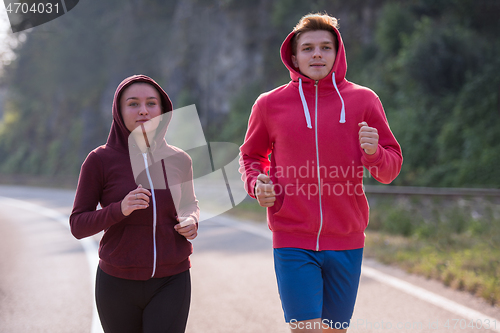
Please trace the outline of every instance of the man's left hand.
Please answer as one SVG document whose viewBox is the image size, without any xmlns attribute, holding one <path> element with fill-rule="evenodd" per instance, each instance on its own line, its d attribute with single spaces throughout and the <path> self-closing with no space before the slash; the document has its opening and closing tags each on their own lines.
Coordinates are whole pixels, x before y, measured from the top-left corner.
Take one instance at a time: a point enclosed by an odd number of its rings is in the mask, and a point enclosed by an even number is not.
<svg viewBox="0 0 500 333">
<path fill-rule="evenodd" d="M 364 121 L 358 124 L 360 128 L 359 133 L 359 140 L 361 148 L 365 151 L 366 154 L 371 155 L 375 154 L 378 148 L 378 143 L 379 137 L 377 129 L 372 127 L 369 127 L 367 123 Z"/>
</svg>

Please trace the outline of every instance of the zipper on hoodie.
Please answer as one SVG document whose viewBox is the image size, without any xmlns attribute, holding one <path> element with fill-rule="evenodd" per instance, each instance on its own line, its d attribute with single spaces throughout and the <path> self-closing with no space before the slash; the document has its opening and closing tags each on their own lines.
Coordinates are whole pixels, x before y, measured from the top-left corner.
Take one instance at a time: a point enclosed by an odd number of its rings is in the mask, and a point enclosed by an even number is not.
<svg viewBox="0 0 500 333">
<path fill-rule="evenodd" d="M 318 179 L 319 197 L 320 223 L 320 225 L 317 236 L 316 251 L 319 251 L 319 240 L 323 225 L 322 199 L 322 191 L 321 182 L 320 167 L 319 154 L 318 131 L 318 79 L 315 82 L 315 142 L 316 144 L 317 172 Z"/>
<path fill-rule="evenodd" d="M 151 277 L 152 278 L 154 277 L 156 270 L 157 258 L 156 237 L 156 228 L 157 222 L 156 205 L 155 194 L 153 185 L 149 170 L 148 162 L 147 157 L 147 153 L 142 153 L 145 165 L 147 176 L 149 183 L 151 191 L 153 204 L 153 269 Z"/>
</svg>

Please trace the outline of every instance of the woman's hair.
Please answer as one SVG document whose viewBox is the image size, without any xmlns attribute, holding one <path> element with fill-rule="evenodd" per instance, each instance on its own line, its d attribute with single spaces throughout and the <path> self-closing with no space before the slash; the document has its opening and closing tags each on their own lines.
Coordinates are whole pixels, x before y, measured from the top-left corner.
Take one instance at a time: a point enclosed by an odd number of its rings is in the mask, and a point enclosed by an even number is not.
<svg viewBox="0 0 500 333">
<path fill-rule="evenodd" d="M 338 22 L 336 18 L 326 14 L 316 13 L 311 13 L 302 17 L 298 23 L 293 30 L 295 33 L 292 39 L 292 54 L 296 54 L 298 44 L 298 40 L 300 35 L 305 32 L 321 30 L 329 31 L 334 35 L 335 48 L 338 49 L 338 44 L 337 35 L 335 30 L 339 28 Z"/>
</svg>

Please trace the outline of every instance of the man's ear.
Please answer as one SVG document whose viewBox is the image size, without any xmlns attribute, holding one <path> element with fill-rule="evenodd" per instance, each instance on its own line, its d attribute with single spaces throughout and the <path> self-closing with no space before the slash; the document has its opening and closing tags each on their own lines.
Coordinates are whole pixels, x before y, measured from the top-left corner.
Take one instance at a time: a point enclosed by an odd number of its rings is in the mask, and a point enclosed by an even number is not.
<svg viewBox="0 0 500 333">
<path fill-rule="evenodd" d="M 294 66 L 294 67 L 299 68 L 297 59 L 295 55 L 292 55 L 291 58 L 292 62 Z"/>
</svg>

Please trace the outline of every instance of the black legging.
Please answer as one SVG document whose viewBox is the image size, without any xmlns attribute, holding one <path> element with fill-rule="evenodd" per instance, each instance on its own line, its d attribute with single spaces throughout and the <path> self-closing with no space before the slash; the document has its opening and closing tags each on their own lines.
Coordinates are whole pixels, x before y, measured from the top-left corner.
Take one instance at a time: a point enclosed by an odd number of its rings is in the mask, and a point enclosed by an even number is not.
<svg viewBox="0 0 500 333">
<path fill-rule="evenodd" d="M 96 302 L 101 323 L 106 333 L 184 333 L 186 326 L 190 304 L 191 287 L 189 270 L 173 276 L 161 278 L 155 278 L 144 281 L 129 280 L 114 277 L 107 274 L 98 267 L 96 282 Z"/>
</svg>

